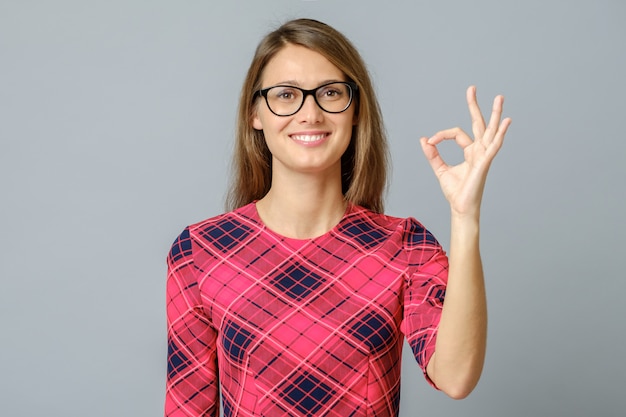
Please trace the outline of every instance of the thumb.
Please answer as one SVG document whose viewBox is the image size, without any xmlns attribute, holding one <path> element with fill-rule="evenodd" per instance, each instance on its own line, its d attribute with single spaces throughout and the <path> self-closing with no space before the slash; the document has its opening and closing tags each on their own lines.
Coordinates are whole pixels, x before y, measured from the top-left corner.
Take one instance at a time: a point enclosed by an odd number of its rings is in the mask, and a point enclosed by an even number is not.
<svg viewBox="0 0 626 417">
<path fill-rule="evenodd" d="M 441 169 L 447 167 L 441 156 L 436 146 L 428 143 L 428 138 L 423 137 L 419 140 L 424 154 L 431 167 L 436 175 Z"/>
</svg>

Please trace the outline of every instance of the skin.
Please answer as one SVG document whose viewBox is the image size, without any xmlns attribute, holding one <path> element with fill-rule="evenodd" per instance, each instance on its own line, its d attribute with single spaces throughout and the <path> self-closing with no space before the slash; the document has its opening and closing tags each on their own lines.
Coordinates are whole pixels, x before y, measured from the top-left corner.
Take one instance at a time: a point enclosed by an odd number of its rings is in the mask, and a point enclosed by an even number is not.
<svg viewBox="0 0 626 417">
<path fill-rule="evenodd" d="M 494 100 L 490 121 L 486 124 L 476 100 L 476 88 L 472 86 L 467 89 L 467 101 L 472 123 L 473 139 L 459 127 L 440 131 L 429 138 L 424 137 L 419 139 L 424 153 L 433 170 L 450 205 L 451 213 L 451 235 L 449 255 L 449 273 L 447 290 L 438 333 L 435 351 L 427 367 L 428 375 L 438 387 L 452 398 L 461 399 L 469 395 L 476 385 L 481 375 L 485 356 L 487 332 L 487 311 L 484 278 L 479 247 L 479 232 L 480 208 L 486 179 L 491 162 L 501 147 L 507 130 L 511 122 L 510 118 L 501 119 L 504 98 L 498 95 Z M 464 151 L 464 161 L 454 166 L 447 165 L 437 150 L 437 145 L 445 140 L 454 140 Z"/>
<path fill-rule="evenodd" d="M 511 120 L 507 118 L 501 121 L 503 97 L 498 95 L 494 100 L 490 121 L 486 123 L 476 101 L 476 89 L 472 86 L 467 91 L 467 101 L 472 123 L 473 138 L 459 128 L 443 130 L 428 138 L 420 138 L 421 147 L 439 182 L 451 209 L 451 235 L 448 285 L 438 333 L 435 351 L 427 367 L 427 374 L 436 385 L 450 397 L 458 399 L 466 397 L 474 389 L 481 375 L 485 355 L 487 331 L 487 312 L 484 279 L 479 248 L 479 231 L 480 209 L 486 178 L 492 161 L 502 144 Z M 345 113 L 331 114 L 322 111 L 311 97 L 307 97 L 302 109 L 293 116 L 279 117 L 272 114 L 262 99 L 258 101 L 252 124 L 255 129 L 263 130 L 273 159 L 272 185 L 267 195 L 257 202 L 258 213 L 268 228 L 287 237 L 304 239 L 318 236 L 332 229 L 343 216 L 346 206 L 341 190 L 340 163 L 341 156 L 349 144 L 352 126 L 355 122 L 353 105 Z M 321 55 L 301 46 L 288 45 L 269 62 L 264 71 L 262 82 L 263 88 L 278 84 L 291 84 L 304 88 L 314 88 L 330 80 L 344 81 L 344 74 Z M 464 161 L 454 166 L 448 165 L 440 156 L 436 146 L 445 140 L 454 140 L 464 151 Z M 300 142 L 297 135 L 323 135 L 324 139 L 313 144 Z"/>
</svg>

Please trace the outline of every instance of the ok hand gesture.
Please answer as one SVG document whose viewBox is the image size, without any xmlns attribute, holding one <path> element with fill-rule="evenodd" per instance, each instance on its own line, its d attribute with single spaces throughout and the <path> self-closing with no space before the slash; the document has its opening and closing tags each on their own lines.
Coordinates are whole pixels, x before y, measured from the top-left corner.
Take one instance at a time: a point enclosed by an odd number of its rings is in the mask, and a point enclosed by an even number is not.
<svg viewBox="0 0 626 417">
<path fill-rule="evenodd" d="M 420 141 L 424 153 L 440 183 L 443 192 L 450 205 L 453 214 L 464 216 L 479 216 L 483 191 L 490 164 L 502 145 L 506 132 L 511 122 L 510 118 L 501 119 L 504 98 L 500 96 L 495 97 L 489 123 L 486 124 L 476 99 L 476 88 L 472 86 L 467 89 L 467 101 L 472 123 L 473 140 L 467 133 L 458 127 L 440 131 L 430 138 L 422 137 Z M 464 161 L 458 165 L 450 166 L 443 160 L 436 146 L 443 141 L 452 139 L 463 149 Z"/>
</svg>

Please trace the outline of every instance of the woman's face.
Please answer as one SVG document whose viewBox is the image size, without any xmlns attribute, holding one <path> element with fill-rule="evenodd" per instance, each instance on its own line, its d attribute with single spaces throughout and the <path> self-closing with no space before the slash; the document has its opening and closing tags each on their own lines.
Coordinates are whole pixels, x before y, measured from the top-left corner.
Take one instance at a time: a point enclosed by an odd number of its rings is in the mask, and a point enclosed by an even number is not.
<svg viewBox="0 0 626 417">
<path fill-rule="evenodd" d="M 274 179 L 278 175 L 290 175 L 294 173 L 310 173 L 320 175 L 341 176 L 341 157 L 350 143 L 354 118 L 354 100 L 348 109 L 341 113 L 328 113 L 321 109 L 315 101 L 313 96 L 307 96 L 300 110 L 290 116 L 278 116 L 272 113 L 264 98 L 257 99 L 256 108 L 252 123 L 253 127 L 258 130 L 263 130 L 265 139 L 272 156 Z M 288 44 L 273 57 L 266 66 L 262 75 L 262 89 L 278 85 L 296 86 L 305 89 L 313 89 L 333 81 L 346 81 L 345 75 L 322 55 L 305 47 Z"/>
</svg>

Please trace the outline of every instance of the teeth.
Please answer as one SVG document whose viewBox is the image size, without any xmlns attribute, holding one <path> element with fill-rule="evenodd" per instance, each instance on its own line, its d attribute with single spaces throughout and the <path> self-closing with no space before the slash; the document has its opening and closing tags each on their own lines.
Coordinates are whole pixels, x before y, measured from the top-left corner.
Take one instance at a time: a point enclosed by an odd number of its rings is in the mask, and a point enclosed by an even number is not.
<svg viewBox="0 0 626 417">
<path fill-rule="evenodd" d="M 320 135 L 293 135 L 292 138 L 299 141 L 310 142 L 318 141 L 322 139 L 327 135 L 323 134 L 318 134 Z"/>
</svg>

